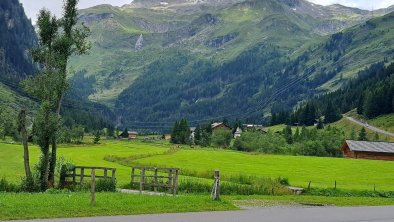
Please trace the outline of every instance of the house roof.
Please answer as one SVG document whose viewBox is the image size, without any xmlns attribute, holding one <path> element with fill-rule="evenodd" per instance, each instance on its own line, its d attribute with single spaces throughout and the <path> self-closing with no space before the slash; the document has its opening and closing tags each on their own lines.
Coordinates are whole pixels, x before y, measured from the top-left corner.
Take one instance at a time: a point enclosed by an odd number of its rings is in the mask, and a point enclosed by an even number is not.
<svg viewBox="0 0 394 222">
<path fill-rule="evenodd" d="M 394 143 L 384 142 L 376 142 L 364 141 L 360 141 L 346 140 L 346 142 L 348 146 L 351 151 L 359 151 L 370 152 L 389 153 L 394 153 Z"/>
<path fill-rule="evenodd" d="M 128 131 L 128 134 L 138 135 L 138 132 L 132 131 Z"/>
<path fill-rule="evenodd" d="M 224 126 L 231 129 L 231 127 L 230 127 L 226 124 L 222 122 L 216 122 L 211 124 L 211 128 L 215 128 L 221 125 L 225 125 Z"/>
<path fill-rule="evenodd" d="M 242 133 L 242 129 L 239 127 L 238 126 L 235 133 L 237 134 L 241 134 Z"/>
</svg>

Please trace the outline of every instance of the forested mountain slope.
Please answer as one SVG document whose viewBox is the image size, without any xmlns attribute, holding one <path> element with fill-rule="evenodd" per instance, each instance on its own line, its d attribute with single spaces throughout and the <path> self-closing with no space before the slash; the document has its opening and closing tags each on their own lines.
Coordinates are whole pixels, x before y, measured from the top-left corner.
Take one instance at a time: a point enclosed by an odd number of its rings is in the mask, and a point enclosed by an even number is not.
<svg viewBox="0 0 394 222">
<path fill-rule="evenodd" d="M 31 21 L 26 16 L 23 9 L 18 0 L 2 0 L 0 3 L 0 75 L 1 79 L 7 78 L 8 79 L 21 79 L 34 73 L 34 66 L 28 51 L 28 49 L 35 45 L 37 39 Z"/>
<path fill-rule="evenodd" d="M 99 6 L 81 11 L 80 20 L 91 28 L 93 48 L 90 56 L 73 58 L 72 65 L 78 72 L 77 88 L 81 89 L 81 94 L 95 101 L 99 101 L 113 108 L 122 124 L 130 126 L 136 122 L 173 121 L 181 117 L 186 117 L 192 121 L 217 119 L 225 117 L 254 121 L 259 120 L 262 113 L 269 112 L 272 104 L 274 110 L 288 110 L 300 101 L 317 93 L 339 88 L 347 78 L 352 78 L 358 71 L 375 62 L 391 59 L 393 55 L 392 38 L 393 15 L 381 17 L 364 22 L 374 16 L 383 15 L 393 9 L 370 12 L 336 5 L 324 7 L 300 0 L 198 1 L 177 0 L 164 2 L 150 1 L 137 1 L 123 7 Z"/>
</svg>

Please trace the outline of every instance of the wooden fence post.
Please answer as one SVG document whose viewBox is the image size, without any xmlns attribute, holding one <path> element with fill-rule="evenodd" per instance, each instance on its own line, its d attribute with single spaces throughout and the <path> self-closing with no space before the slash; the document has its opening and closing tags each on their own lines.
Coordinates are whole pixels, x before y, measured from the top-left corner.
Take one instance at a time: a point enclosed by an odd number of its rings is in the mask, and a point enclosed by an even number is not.
<svg viewBox="0 0 394 222">
<path fill-rule="evenodd" d="M 108 169 L 106 167 L 104 170 L 104 180 L 106 180 L 108 176 L 108 171 L 107 173 Z"/>
<path fill-rule="evenodd" d="M 158 177 L 157 179 L 158 175 L 158 170 L 159 169 L 155 168 L 154 179 L 155 186 L 154 187 L 154 192 L 158 192 L 157 191 Z"/>
<path fill-rule="evenodd" d="M 376 184 L 374 184 L 374 192 L 376 192 Z"/>
<path fill-rule="evenodd" d="M 73 173 L 73 184 L 76 184 L 76 169 L 74 166 Z"/>
<path fill-rule="evenodd" d="M 95 191 L 96 185 L 95 174 L 95 170 L 93 167 L 92 171 L 92 175 L 91 176 L 92 180 L 91 185 L 91 207 L 94 207 L 95 205 Z"/>
<path fill-rule="evenodd" d="M 80 182 L 80 184 L 83 184 L 84 176 L 84 168 L 81 168 Z"/>
<path fill-rule="evenodd" d="M 133 187 L 134 182 L 135 178 L 135 169 L 133 166 L 132 170 L 131 179 L 130 189 L 134 188 Z"/>
<path fill-rule="evenodd" d="M 140 195 L 141 194 L 143 189 L 143 185 L 145 177 L 145 168 L 142 168 L 141 171 L 140 183 L 139 190 Z"/>
<path fill-rule="evenodd" d="M 173 176 L 172 169 L 169 169 L 168 178 L 168 184 L 169 182 L 168 187 L 168 192 L 170 193 L 172 192 L 173 180 Z"/>
<path fill-rule="evenodd" d="M 219 170 L 215 170 L 214 177 L 214 183 L 212 193 L 212 200 L 220 200 L 220 172 Z"/>
<path fill-rule="evenodd" d="M 112 170 L 112 181 L 115 185 L 116 179 L 116 170 L 114 167 Z"/>
<path fill-rule="evenodd" d="M 177 169 L 176 168 L 175 173 L 173 185 L 173 195 L 176 196 L 178 187 L 178 178 L 179 170 Z"/>
<path fill-rule="evenodd" d="M 335 180 L 334 190 L 335 189 L 337 188 L 337 181 Z"/>
<path fill-rule="evenodd" d="M 309 181 L 308 187 L 308 191 L 310 189 L 311 185 L 311 181 Z"/>
</svg>

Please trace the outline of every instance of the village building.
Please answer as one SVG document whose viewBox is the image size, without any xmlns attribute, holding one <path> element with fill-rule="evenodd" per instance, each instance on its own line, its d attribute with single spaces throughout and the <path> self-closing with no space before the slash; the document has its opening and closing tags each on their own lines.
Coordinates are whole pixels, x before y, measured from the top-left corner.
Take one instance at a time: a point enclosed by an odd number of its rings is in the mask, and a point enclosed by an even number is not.
<svg viewBox="0 0 394 222">
<path fill-rule="evenodd" d="M 128 131 L 128 139 L 131 140 L 137 139 L 138 133 L 139 132 L 132 131 Z"/>
<path fill-rule="evenodd" d="M 239 127 L 237 127 L 236 131 L 234 133 L 234 139 L 241 137 L 242 131 L 243 130 Z"/>
<path fill-rule="evenodd" d="M 262 125 L 250 124 L 244 124 L 242 125 L 244 130 L 247 131 L 258 131 L 262 133 L 267 133 L 268 131 L 269 130 Z"/>
<path fill-rule="evenodd" d="M 382 160 L 394 161 L 394 143 L 384 142 L 359 141 L 346 140 L 344 144 L 342 145 L 341 149 L 343 153 L 344 157 L 349 158 L 361 159 Z"/>
<path fill-rule="evenodd" d="M 190 127 L 190 139 L 193 141 L 195 137 L 195 135 L 196 127 Z"/>
<path fill-rule="evenodd" d="M 226 124 L 222 122 L 215 122 L 217 123 L 212 123 L 211 126 L 212 130 L 221 129 L 225 129 L 229 130 L 233 129 Z"/>
</svg>

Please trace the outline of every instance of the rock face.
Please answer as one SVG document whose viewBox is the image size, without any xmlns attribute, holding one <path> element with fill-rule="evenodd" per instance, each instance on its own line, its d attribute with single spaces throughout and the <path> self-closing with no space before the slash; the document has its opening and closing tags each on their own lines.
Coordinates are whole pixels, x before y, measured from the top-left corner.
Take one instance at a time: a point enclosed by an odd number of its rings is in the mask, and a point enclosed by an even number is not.
<svg viewBox="0 0 394 222">
<path fill-rule="evenodd" d="M 137 50 L 141 50 L 142 49 L 144 45 L 143 44 L 144 38 L 143 40 L 143 35 L 141 34 L 138 39 L 135 45 L 135 49 Z"/>
<path fill-rule="evenodd" d="M 87 13 L 88 14 L 83 14 L 78 17 L 79 21 L 83 23 L 90 24 L 94 22 L 111 18 L 115 17 L 114 16 L 114 14 L 110 13 L 103 13 L 99 14 Z"/>
<path fill-rule="evenodd" d="M 0 3 L 0 76 L 15 79 L 21 79 L 29 75 L 34 73 L 34 66 L 30 57 L 28 50 L 36 44 L 37 38 L 33 27 L 30 20 L 26 16 L 23 8 L 18 0 L 1 0 Z"/>
<path fill-rule="evenodd" d="M 239 34 L 240 33 L 231 33 L 226 35 L 217 37 L 213 39 L 206 43 L 206 46 L 215 48 L 219 48 L 220 47 L 226 43 L 236 38 Z"/>
</svg>

